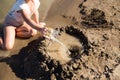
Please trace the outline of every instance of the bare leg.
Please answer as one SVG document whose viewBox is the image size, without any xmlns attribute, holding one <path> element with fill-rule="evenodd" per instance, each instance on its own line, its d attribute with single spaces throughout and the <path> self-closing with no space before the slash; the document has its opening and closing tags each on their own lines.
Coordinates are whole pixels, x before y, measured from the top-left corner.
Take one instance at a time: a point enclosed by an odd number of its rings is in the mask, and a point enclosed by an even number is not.
<svg viewBox="0 0 120 80">
<path fill-rule="evenodd" d="M 9 50 L 13 48 L 15 40 L 15 27 L 11 26 L 7 26 L 3 28 L 4 35 L 3 40 L 1 36 L 0 41 L 0 45 L 2 49 L 4 49 Z"/>
<path fill-rule="evenodd" d="M 28 38 L 33 36 L 37 34 L 37 30 L 34 29 L 25 23 L 23 23 L 25 24 L 20 27 L 16 29 L 16 36 L 22 38 Z"/>
<path fill-rule="evenodd" d="M 0 29 L 0 48 L 2 48 L 3 41 L 2 36 L 3 38 L 3 34 L 2 31 L 3 33 L 3 28 L 1 26 Z"/>
<path fill-rule="evenodd" d="M 1 36 L 0 39 L 0 48 L 3 48 L 3 40 Z"/>
</svg>

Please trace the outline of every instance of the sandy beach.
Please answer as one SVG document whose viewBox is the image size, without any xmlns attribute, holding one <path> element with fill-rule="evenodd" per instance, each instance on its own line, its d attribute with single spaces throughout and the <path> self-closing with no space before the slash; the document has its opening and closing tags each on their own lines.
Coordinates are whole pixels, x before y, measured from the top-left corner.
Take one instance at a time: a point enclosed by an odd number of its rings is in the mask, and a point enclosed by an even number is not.
<svg viewBox="0 0 120 80">
<path fill-rule="evenodd" d="M 63 0 L 40 0 L 41 4 L 40 9 L 39 7 L 40 17 L 40 21 L 42 22 L 46 22 L 46 27 L 52 28 L 53 29 L 59 32 L 59 33 L 56 38 L 56 39 L 60 41 L 60 43 L 54 40 L 49 40 L 40 36 L 40 33 L 36 36 L 29 39 L 16 39 L 15 45 L 13 49 L 9 51 L 6 51 L 0 50 L 0 80 L 120 80 L 120 4 L 119 6 L 120 1 L 118 0 Z M 0 17 L 0 21 L 4 19 Z"/>
</svg>

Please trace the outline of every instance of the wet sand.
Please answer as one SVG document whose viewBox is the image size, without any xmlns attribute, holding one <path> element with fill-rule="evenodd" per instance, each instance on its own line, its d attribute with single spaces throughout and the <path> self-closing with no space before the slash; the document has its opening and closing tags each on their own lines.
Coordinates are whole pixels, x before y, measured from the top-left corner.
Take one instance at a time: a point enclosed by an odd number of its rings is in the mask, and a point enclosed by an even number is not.
<svg viewBox="0 0 120 80">
<path fill-rule="evenodd" d="M 89 80 L 119 80 L 120 78 L 119 76 L 120 72 L 120 35 L 120 11 L 119 0 L 108 0 L 110 1 L 102 0 L 104 1 L 96 0 L 68 0 L 70 1 L 64 0 L 56 0 L 58 1 L 50 0 L 41 0 L 40 16 L 40 20 L 43 21 L 47 22 L 47 27 L 50 27 L 56 29 L 61 32 L 59 33 L 62 34 L 57 37 L 61 42 L 65 44 L 71 53 L 70 55 L 67 54 L 64 47 L 55 42 L 51 42 L 51 45 L 47 46 L 50 41 L 43 38 L 39 38 L 39 34 L 35 37 L 26 40 L 16 39 L 15 46 L 12 50 L 8 51 L 0 51 L 0 80 L 24 80 L 28 79 L 45 80 L 84 80 L 88 79 Z M 110 6 L 113 5 L 115 6 Z"/>
</svg>

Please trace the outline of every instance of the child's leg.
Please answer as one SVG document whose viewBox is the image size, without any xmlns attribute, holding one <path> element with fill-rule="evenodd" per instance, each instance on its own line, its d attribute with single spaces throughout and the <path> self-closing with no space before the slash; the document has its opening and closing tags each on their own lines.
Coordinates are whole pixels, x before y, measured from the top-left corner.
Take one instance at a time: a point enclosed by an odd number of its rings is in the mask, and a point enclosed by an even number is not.
<svg viewBox="0 0 120 80">
<path fill-rule="evenodd" d="M 0 37 L 0 48 L 3 48 L 3 40 L 1 36 Z"/>
<path fill-rule="evenodd" d="M 1 45 L 3 49 L 9 50 L 13 48 L 15 40 L 15 30 L 16 28 L 12 26 L 7 26 L 3 28 L 3 34 L 4 32 L 3 36 L 4 34 L 3 39 L 1 37 Z"/>
<path fill-rule="evenodd" d="M 23 23 L 25 24 L 20 27 L 16 29 L 16 36 L 22 38 L 28 38 L 33 36 L 37 34 L 37 30 L 34 29 L 28 25 L 29 24 Z"/>
</svg>

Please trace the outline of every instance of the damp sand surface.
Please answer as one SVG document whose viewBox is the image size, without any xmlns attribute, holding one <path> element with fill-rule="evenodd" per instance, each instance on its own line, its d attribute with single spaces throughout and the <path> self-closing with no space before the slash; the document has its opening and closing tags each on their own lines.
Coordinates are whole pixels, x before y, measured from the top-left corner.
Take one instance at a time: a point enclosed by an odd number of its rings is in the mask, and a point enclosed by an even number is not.
<svg viewBox="0 0 120 80">
<path fill-rule="evenodd" d="M 43 3 L 43 5 L 41 1 L 41 7 L 40 12 L 41 16 L 40 20 L 46 22 L 48 27 L 50 27 L 56 29 L 61 32 L 57 39 L 61 42 L 68 48 L 71 53 L 71 55 L 66 54 L 66 49 L 61 45 L 54 41 L 50 42 L 50 41 L 43 38 L 39 38 L 39 35 L 33 38 L 24 40 L 16 39 L 15 47 L 12 50 L 8 51 L 0 51 L 0 69 L 1 67 L 0 76 L 0 80 L 20 80 L 24 79 L 49 80 L 89 80 L 94 80 L 92 79 L 99 80 L 120 80 L 119 73 L 120 75 L 120 70 L 119 72 L 120 66 L 120 35 L 119 37 L 120 31 L 120 13 L 119 0 L 111 0 L 107 1 L 105 0 L 101 1 L 97 0 L 68 0 L 70 1 L 64 0 L 56 0 L 58 1 L 51 0 L 52 5 L 51 6 L 50 1 L 40 0 L 44 2 Z M 44 12 L 45 14 L 41 13 Z M 110 6 L 113 5 L 115 6 Z"/>
</svg>

